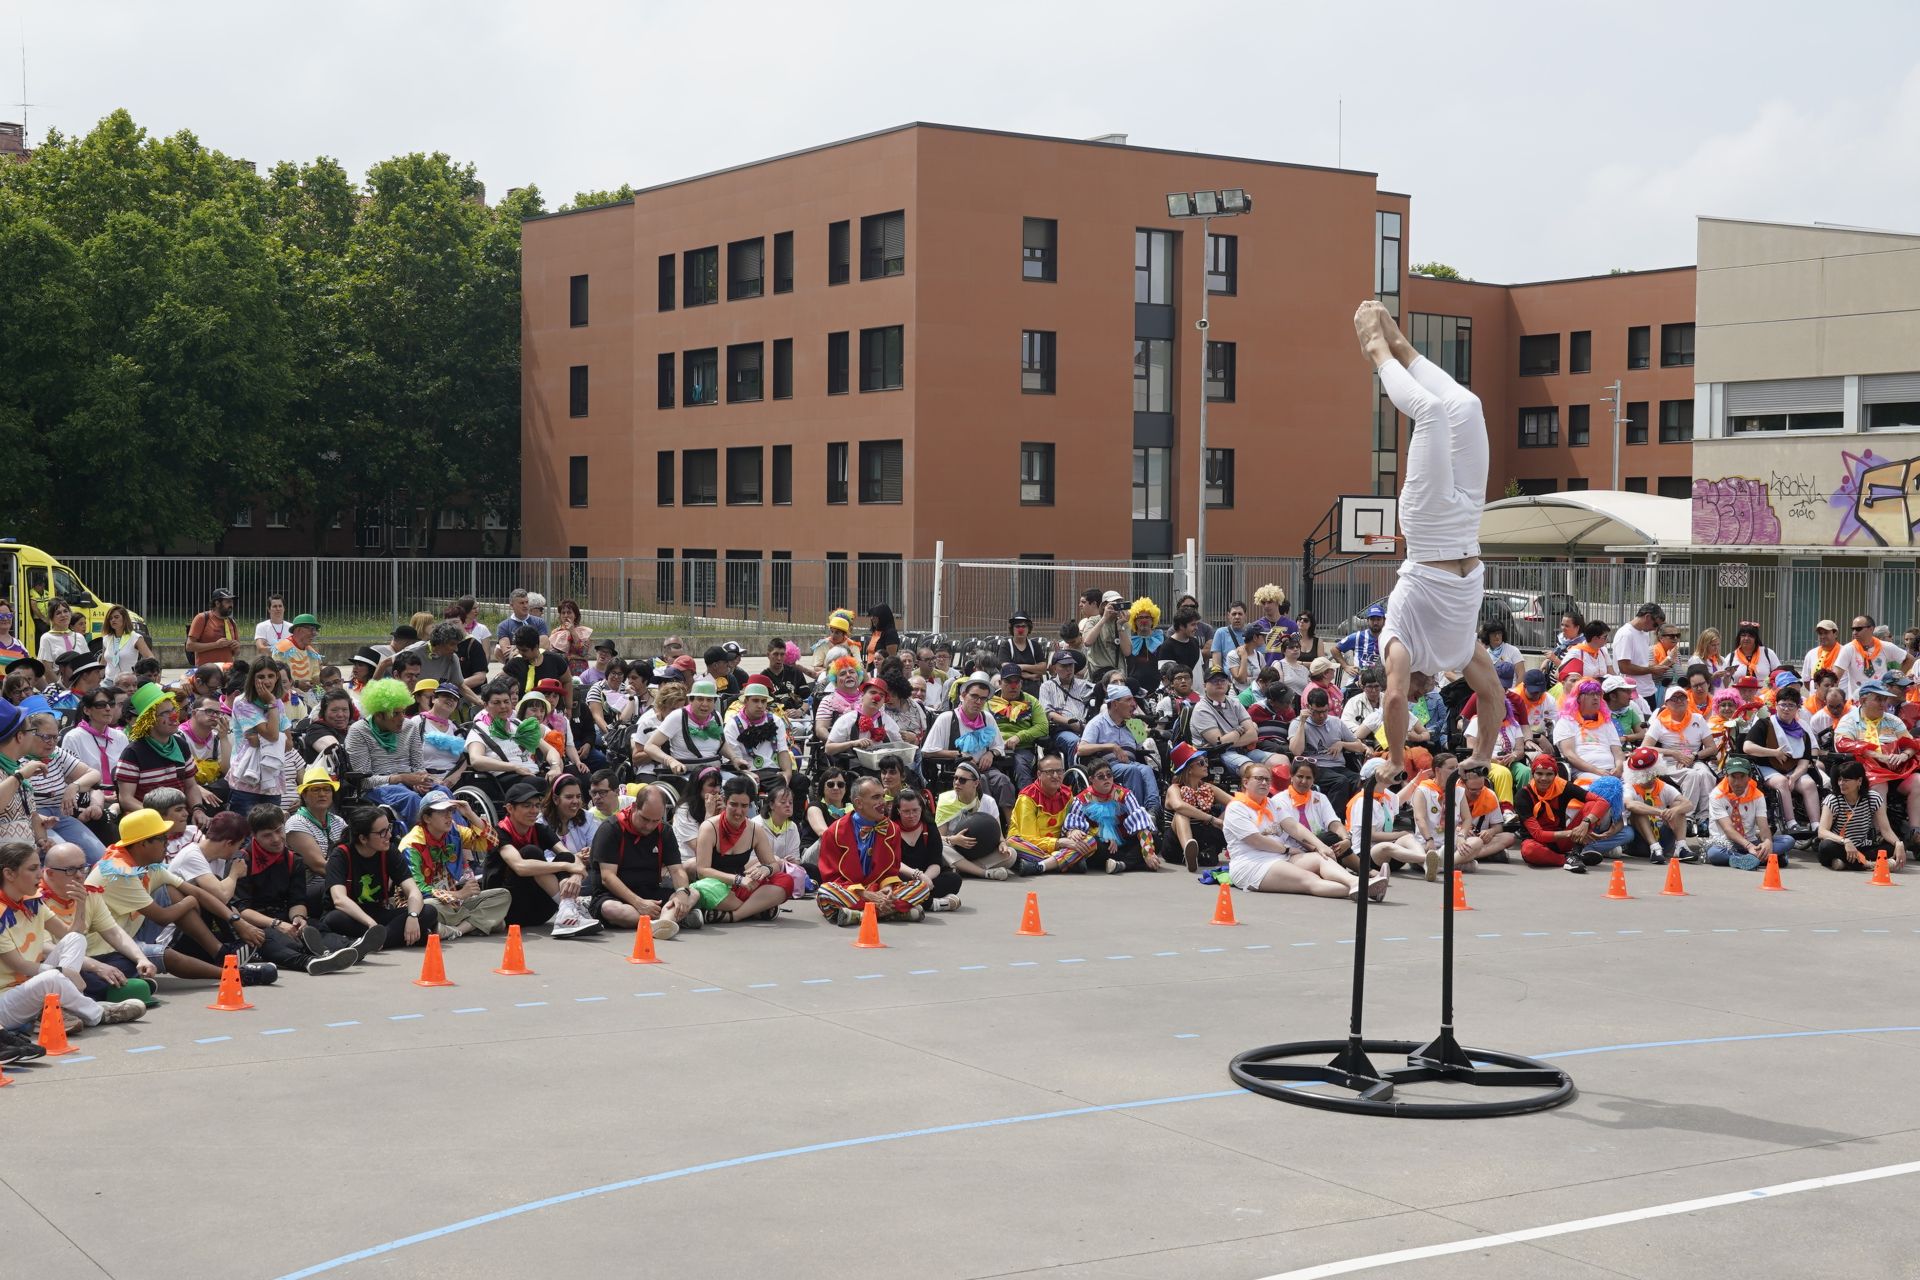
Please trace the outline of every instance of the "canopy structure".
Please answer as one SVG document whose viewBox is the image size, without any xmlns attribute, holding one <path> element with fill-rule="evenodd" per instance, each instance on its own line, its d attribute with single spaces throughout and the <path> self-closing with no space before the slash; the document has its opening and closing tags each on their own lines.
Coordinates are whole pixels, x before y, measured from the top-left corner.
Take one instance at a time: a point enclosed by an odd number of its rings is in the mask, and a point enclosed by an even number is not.
<svg viewBox="0 0 1920 1280">
<path fill-rule="evenodd" d="M 1629 547 L 1650 552 L 1686 550 L 1691 542 L 1692 502 L 1629 491 L 1586 490 L 1504 498 L 1485 505 L 1479 538 L 1483 555 L 1521 555 L 1578 557 L 1616 554 Z"/>
</svg>

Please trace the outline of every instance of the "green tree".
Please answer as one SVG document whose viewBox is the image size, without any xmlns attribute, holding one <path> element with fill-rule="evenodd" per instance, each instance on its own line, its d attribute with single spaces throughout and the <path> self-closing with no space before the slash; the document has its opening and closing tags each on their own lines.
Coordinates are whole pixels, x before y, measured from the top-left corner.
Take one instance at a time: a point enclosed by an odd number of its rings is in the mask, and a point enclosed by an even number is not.
<svg viewBox="0 0 1920 1280">
<path fill-rule="evenodd" d="M 1430 261 L 1413 265 L 1411 269 L 1413 273 L 1440 279 L 1470 281 L 1471 277 L 1465 276 L 1452 266 L 1438 261 Z"/>
<path fill-rule="evenodd" d="M 571 201 L 561 205 L 556 212 L 568 212 L 573 210 L 614 203 L 631 199 L 635 194 L 634 188 L 629 184 L 623 182 L 618 188 L 611 190 L 602 190 L 579 192 L 575 194 Z"/>
</svg>

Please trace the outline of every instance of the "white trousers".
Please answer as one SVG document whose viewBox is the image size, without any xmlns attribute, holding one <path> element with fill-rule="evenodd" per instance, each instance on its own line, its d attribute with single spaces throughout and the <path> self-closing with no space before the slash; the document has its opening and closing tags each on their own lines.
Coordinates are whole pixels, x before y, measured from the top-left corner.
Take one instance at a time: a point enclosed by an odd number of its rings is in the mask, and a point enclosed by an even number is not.
<svg viewBox="0 0 1920 1280">
<path fill-rule="evenodd" d="M 1478 535 L 1482 519 L 1489 466 L 1489 444 L 1480 400 L 1422 356 L 1408 368 L 1391 359 L 1377 369 L 1382 386 L 1397 409 L 1415 420 L 1398 505 L 1398 521 L 1406 543 L 1408 561 L 1428 562 L 1479 556 Z"/>
<path fill-rule="evenodd" d="M 1708 821 L 1710 798 L 1718 780 L 1710 768 L 1699 762 L 1682 769 L 1678 768 L 1671 769 L 1667 776 L 1681 791 L 1692 807 L 1692 816 L 1696 821 Z"/>
<path fill-rule="evenodd" d="M 63 1008 L 78 1015 L 88 1027 L 98 1025 L 104 1016 L 101 1006 L 83 993 L 80 987 L 81 965 L 86 953 L 86 937 L 78 933 L 71 933 L 53 944 L 47 953 L 40 972 L 31 978 L 0 992 L 0 1027 L 37 1026 L 47 993 L 57 994 Z"/>
</svg>

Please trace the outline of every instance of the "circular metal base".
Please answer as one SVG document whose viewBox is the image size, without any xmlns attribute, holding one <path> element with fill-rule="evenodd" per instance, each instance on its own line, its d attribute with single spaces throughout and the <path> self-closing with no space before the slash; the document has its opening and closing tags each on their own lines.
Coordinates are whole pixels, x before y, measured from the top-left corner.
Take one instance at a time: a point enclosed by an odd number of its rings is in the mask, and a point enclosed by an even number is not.
<svg viewBox="0 0 1920 1280">
<path fill-rule="evenodd" d="M 1477 1048 L 1461 1049 L 1447 1032 L 1432 1042 L 1362 1039 L 1300 1041 L 1247 1049 L 1230 1060 L 1229 1075 L 1238 1086 L 1267 1097 L 1293 1104 L 1356 1114 L 1429 1118 L 1474 1118 L 1535 1112 L 1562 1105 L 1575 1097 L 1575 1085 L 1566 1071 L 1521 1055 Z M 1508 1096 L 1469 1096 L 1457 1102 L 1395 1099 L 1395 1086 L 1433 1081 L 1452 1082 L 1483 1088 L 1533 1091 Z M 1375 1069 L 1368 1054 L 1403 1056 L 1406 1066 Z M 1350 1093 L 1315 1092 L 1315 1085 L 1331 1085 Z M 1332 1056 L 1322 1064 L 1284 1060 Z"/>
</svg>

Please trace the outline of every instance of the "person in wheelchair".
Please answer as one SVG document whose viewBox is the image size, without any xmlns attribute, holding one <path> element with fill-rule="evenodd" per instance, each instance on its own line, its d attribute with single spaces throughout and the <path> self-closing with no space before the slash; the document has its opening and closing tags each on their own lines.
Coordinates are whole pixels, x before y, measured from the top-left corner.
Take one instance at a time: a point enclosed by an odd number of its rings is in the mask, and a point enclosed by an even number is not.
<svg viewBox="0 0 1920 1280">
<path fill-rule="evenodd" d="M 341 753 L 347 734 L 360 713 L 356 710 L 352 695 L 345 688 L 322 695 L 313 714 L 293 727 L 290 734 L 292 743 L 306 764 L 333 763 Z"/>
<path fill-rule="evenodd" d="M 666 714 L 659 727 L 646 738 L 644 749 L 646 757 L 654 763 L 662 781 L 673 782 L 677 791 L 682 787 L 677 781 L 700 766 L 721 760 L 725 728 L 715 709 L 718 693 L 717 684 L 710 678 L 702 678 L 693 682 L 689 691 L 687 704 Z"/>
<path fill-rule="evenodd" d="M 742 691 L 740 706 L 726 719 L 721 746 L 721 756 L 732 769 L 755 777 L 762 786 L 775 777 L 790 783 L 795 765 L 784 721 L 770 710 L 773 687 L 763 674 L 748 677 Z"/>
<path fill-rule="evenodd" d="M 1037 751 L 1048 735 L 1048 719 L 1039 699 L 1025 691 L 1023 667 L 1013 662 L 1005 662 L 999 669 L 1000 693 L 989 701 L 988 709 L 999 729 L 1005 759 L 1002 767 L 1010 764 L 1016 789 L 1024 787 L 1033 781 Z"/>
<path fill-rule="evenodd" d="M 858 702 L 854 708 L 840 715 L 833 724 L 826 738 L 824 750 L 829 758 L 841 757 L 851 752 L 904 744 L 897 721 L 886 709 L 887 687 L 880 679 L 870 679 L 860 685 Z"/>
<path fill-rule="evenodd" d="M 438 681 L 429 678 L 418 681 L 413 691 L 418 709 L 416 717 L 422 728 L 423 761 L 427 770 L 449 788 L 457 787 L 467 772 L 466 740 L 463 731 L 453 718 L 457 714 L 461 701 L 458 690 L 440 685 Z"/>
<path fill-rule="evenodd" d="M 1076 649 L 1064 648 L 1055 651 L 1051 658 L 1049 675 L 1039 688 L 1038 697 L 1046 716 L 1054 747 L 1061 755 L 1070 758 L 1091 715 L 1097 710 L 1093 685 L 1079 675 L 1086 664 L 1084 655 Z"/>
<path fill-rule="evenodd" d="M 557 774 L 561 766 L 560 754 L 544 738 L 545 729 L 539 718 L 514 719 L 517 687 L 505 678 L 498 678 L 481 687 L 484 709 L 466 734 L 465 748 L 467 768 L 474 782 L 495 799 L 501 798 L 504 789 L 520 779 L 538 780 L 544 771 Z"/>
<path fill-rule="evenodd" d="M 986 676 L 977 674 L 962 679 L 957 690 L 957 705 L 936 717 L 923 744 L 922 758 L 928 773 L 955 767 L 962 761 L 974 765 L 983 789 L 994 801 L 1000 814 L 1009 816 L 1017 794 L 1009 776 L 997 765 L 1002 758 L 1000 726 L 987 709 L 992 687 Z"/>
<path fill-rule="evenodd" d="M 1166 827 L 1182 854 L 1187 871 L 1197 872 L 1202 862 L 1215 866 L 1226 849 L 1223 816 L 1232 797 L 1208 779 L 1209 757 L 1190 743 L 1178 743 L 1170 754 L 1170 781 L 1165 793 L 1162 814 Z"/>
<path fill-rule="evenodd" d="M 406 714 L 414 705 L 413 696 L 402 682 L 388 678 L 371 682 L 361 694 L 365 718 L 354 723 L 345 737 L 346 769 L 370 804 L 389 806 L 401 819 L 401 834 L 416 821 L 425 795 L 447 791 L 425 766 L 422 723 Z M 511 702 L 512 686 L 505 686 L 506 698 Z"/>
</svg>

